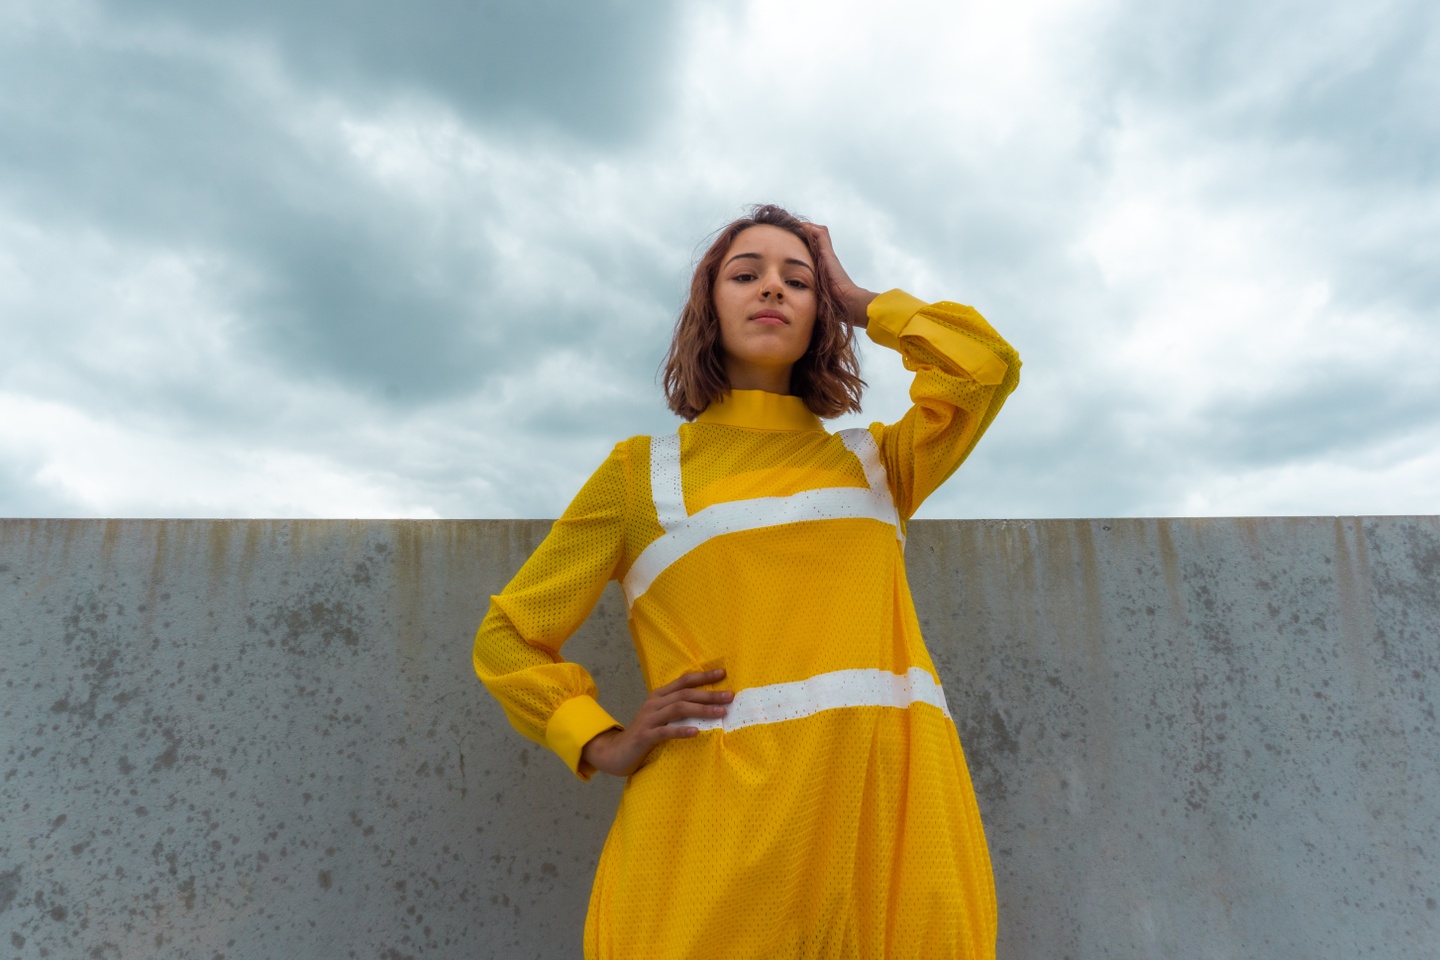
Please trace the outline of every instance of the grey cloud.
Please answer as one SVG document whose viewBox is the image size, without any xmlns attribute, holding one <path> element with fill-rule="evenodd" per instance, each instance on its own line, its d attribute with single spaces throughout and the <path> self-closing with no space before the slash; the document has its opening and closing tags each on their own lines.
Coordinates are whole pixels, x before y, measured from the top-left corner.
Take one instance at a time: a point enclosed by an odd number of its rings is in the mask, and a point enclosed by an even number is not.
<svg viewBox="0 0 1440 960">
<path fill-rule="evenodd" d="M 0 97 L 0 207 L 48 237 L 46 252 L 7 251 L 39 283 L 55 289 L 21 316 L 0 317 L 0 326 L 19 330 L 31 360 L 0 364 L 6 387 L 77 406 L 131 430 L 192 444 L 195 458 L 228 446 L 267 455 L 293 450 L 372 478 L 399 501 L 440 505 L 452 516 L 556 513 L 621 432 L 668 428 L 652 379 L 684 266 L 656 253 L 654 231 L 694 230 L 687 210 L 667 211 L 659 223 L 624 222 L 621 232 L 556 216 L 545 196 L 521 195 L 485 166 L 470 181 L 445 187 L 446 209 L 437 210 L 377 182 L 338 146 L 304 127 L 305 112 L 329 94 L 304 80 L 249 76 L 243 64 L 204 44 L 139 41 L 133 24 L 112 34 L 56 30 L 0 37 L 0 87 L 29 95 Z M 66 237 L 96 237 L 139 258 L 180 254 L 199 270 L 206 301 L 235 319 L 227 357 L 242 372 L 208 381 L 125 364 L 82 361 L 75 350 L 92 325 L 109 322 L 96 290 L 125 276 L 88 275 L 84 298 L 69 299 L 73 271 L 95 266 L 59 255 Z M 605 395 L 505 401 L 493 389 L 507 380 L 532 380 L 530 368 L 563 346 L 614 370 Z M 0 514 L 71 515 L 86 509 L 36 478 L 42 465 L 6 463 L 0 480 Z M 568 157 L 582 172 L 593 152 L 504 124 L 467 128 L 501 157 L 533 154 L 565 175 Z M 238 510 L 178 490 L 158 493 L 152 513 Z M 513 266 L 517 238 L 547 263 L 546 273 L 521 283 L 498 272 Z M 465 410 L 505 420 L 436 427 L 434 409 Z M 527 107 L 523 90 L 488 116 Z M 605 83 L 570 72 L 566 81 L 604 89 Z M 543 189 L 543 177 L 533 177 L 517 189 Z M 600 31 L 591 40 L 613 54 Z M 68 309 L 62 324 L 43 318 Z M 624 105 L 640 114 L 643 96 Z"/>
<path fill-rule="evenodd" d="M 1165 497 L 1161 493 L 1194 452 L 1172 444 L 1174 438 L 1135 431 L 1136 398 L 1127 396 L 1124 385 L 1071 380 L 1057 388 L 1056 383 L 1064 374 L 1043 356 L 1027 365 L 1020 389 L 1013 395 L 971 457 L 941 490 L 923 516 L 996 517 L 1037 516 L 1060 517 L 1133 515 Z"/>
<path fill-rule="evenodd" d="M 1440 377 L 1418 389 L 1400 390 L 1386 389 L 1384 371 L 1374 370 L 1367 375 L 1316 370 L 1312 380 L 1247 401 L 1229 400 L 1212 406 L 1201 414 L 1199 432 L 1206 452 L 1221 463 L 1264 465 L 1318 458 L 1337 450 L 1354 451 L 1378 445 L 1425 429 L 1435 421 L 1435 396 L 1440 395 Z"/>
<path fill-rule="evenodd" d="M 1324 151 L 1335 177 L 1408 190 L 1440 179 L 1440 124 L 1432 107 L 1440 90 L 1440 71 L 1434 56 L 1440 17 L 1433 4 L 1414 1 L 1371 8 L 1372 22 L 1349 28 L 1346 4 L 1311 11 L 1309 4 L 1287 11 L 1289 23 L 1256 24 L 1266 7 L 1238 2 L 1192 6 L 1136 5 L 1115 21 L 1122 25 L 1107 51 L 1112 89 L 1140 99 L 1167 104 L 1222 138 L 1301 146 Z"/>
<path fill-rule="evenodd" d="M 58 227 L 97 229 L 132 242 L 206 254 L 217 263 L 211 280 L 230 295 L 251 326 L 257 350 L 310 373 L 382 383 L 401 383 L 419 397 L 454 387 L 473 352 L 456 320 L 484 275 L 484 260 L 463 262 L 455 247 L 416 241 L 414 224 L 376 195 L 354 202 L 368 191 L 343 168 L 307 154 L 252 93 L 235 85 L 214 65 L 137 51 L 103 52 L 31 47 L 24 57 L 7 57 L 7 84 L 26 78 L 38 95 L 31 101 L 9 98 L 0 104 L 0 167 L 13 204 L 36 221 Z M 430 288 L 410 280 L 419 263 L 458 282 Z"/>
<path fill-rule="evenodd" d="M 35 97 L 0 100 L 0 169 L 9 201 L 39 223 L 106 231 L 129 241 L 204 252 L 215 262 L 210 280 L 244 320 L 253 353 L 297 376 L 328 378 L 412 406 L 465 392 L 524 361 L 526 347 L 555 341 L 584 345 L 616 331 L 617 319 L 566 304 L 567 277 L 555 276 L 542 288 L 513 289 L 496 278 L 496 239 L 505 239 L 502 186 L 477 175 L 458 209 L 435 213 L 397 199 L 364 178 L 348 158 L 307 141 L 295 131 L 285 103 L 246 85 L 228 66 L 198 56 L 52 39 L 5 52 L 5 84 L 30 87 Z M 581 269 L 601 269 L 606 284 L 661 303 L 669 300 L 674 280 L 627 244 L 609 237 L 566 234 L 556 227 L 554 253 Z M 545 235 L 546 224 L 528 224 L 529 235 Z"/>
<path fill-rule="evenodd" d="M 1432 268 L 1440 238 L 1432 218 L 1421 224 L 1405 216 L 1418 196 L 1440 185 L 1440 117 L 1433 105 L 1440 100 L 1440 8 L 1421 0 L 1367 6 L 1229 2 L 1213 4 L 1130 4 L 1118 11 L 1100 49 L 1106 98 L 1113 103 L 1142 104 L 1159 116 L 1182 117 L 1192 142 L 1204 140 L 1252 148 L 1265 157 L 1258 169 L 1238 169 L 1209 192 L 1217 203 L 1318 205 L 1314 212 L 1336 236 L 1311 233 L 1295 240 L 1335 259 L 1338 296 L 1396 299 L 1417 310 L 1433 304 L 1440 289 Z"/>
<path fill-rule="evenodd" d="M 296 74 L 359 93 L 398 86 L 425 90 L 473 118 L 529 126 L 539 120 L 560 131 L 599 142 L 616 142 L 646 127 L 663 101 L 663 79 L 670 69 L 679 4 L 668 0 L 586 0 L 468 0 L 464 2 L 365 0 L 117 0 L 108 6 L 118 16 L 179 23 L 212 34 L 258 38 L 276 44 Z"/>
<path fill-rule="evenodd" d="M 655 431 L 672 432 L 678 422 L 667 411 L 663 394 L 658 386 L 648 386 L 638 375 L 621 373 L 615 380 L 615 384 L 627 384 L 626 396 L 598 398 L 572 393 L 544 395 L 518 414 L 509 426 L 529 435 L 545 437 L 556 443 L 569 443 L 588 439 L 611 437 L 616 441 L 622 439 L 620 433 L 638 434 Z"/>
<path fill-rule="evenodd" d="M 1147 398 L 1118 383 L 1068 382 L 1057 391 L 1049 388 L 1060 373 L 1046 354 L 1026 369 L 1038 390 L 1028 394 L 1024 382 L 968 464 L 941 491 L 927 516 L 975 516 L 977 503 L 991 516 L 1128 516 L 1169 513 L 1207 478 L 1220 479 L 1273 468 L 1362 462 L 1366 454 L 1434 431 L 1437 380 L 1394 384 L 1379 367 L 1341 371 L 1326 368 L 1309 371 L 1302 382 L 1257 386 L 1248 397 L 1224 397 L 1181 419 L 1150 410 Z M 1381 500 L 1368 509 L 1385 513 Z"/>
<path fill-rule="evenodd" d="M 1395 183 L 1405 188 L 1440 181 L 1440 126 L 1433 106 L 1440 93 L 1440 70 L 1435 65 L 1436 18 L 1433 5 L 1414 5 L 1389 22 L 1386 34 L 1369 50 L 1363 64 L 1337 64 L 1333 73 L 1322 68 L 1295 89 L 1293 97 L 1274 110 L 1275 132 L 1294 141 L 1319 142 L 1340 156 L 1340 173 L 1348 178 Z M 1250 120 L 1258 129 L 1268 118 L 1262 114 Z"/>
<path fill-rule="evenodd" d="M 1133 73 L 1132 91 L 1180 103 L 1234 135 L 1250 134 L 1269 139 L 1320 144 L 1336 151 L 1347 173 L 1368 178 L 1417 182 L 1436 178 L 1435 152 L 1440 131 L 1431 108 L 1440 74 L 1431 55 L 1440 19 L 1433 5 L 1415 0 L 1357 8 L 1341 4 L 1319 9 L 1310 4 L 1247 4 L 1235 2 L 1181 8 L 1135 4 L 1117 22 L 1149 26 L 1142 43 L 1132 49 L 1131 64 L 1143 56 L 1145 64 Z"/>
</svg>

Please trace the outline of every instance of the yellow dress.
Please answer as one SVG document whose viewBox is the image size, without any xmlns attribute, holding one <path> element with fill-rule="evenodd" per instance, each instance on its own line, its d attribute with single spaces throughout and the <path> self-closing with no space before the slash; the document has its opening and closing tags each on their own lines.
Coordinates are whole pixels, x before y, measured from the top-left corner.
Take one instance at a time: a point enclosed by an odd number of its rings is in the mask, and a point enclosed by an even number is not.
<svg viewBox="0 0 1440 960">
<path fill-rule="evenodd" d="M 493 601 L 475 641 L 474 668 L 520 732 L 552 749 L 582 778 L 581 750 L 593 735 L 620 725 L 599 706 L 589 673 L 559 655 L 563 642 L 583 622 L 610 578 L 624 586 L 631 631 L 649 690 L 690 671 L 722 666 L 735 697 L 724 719 L 685 721 L 701 734 L 660 744 L 628 782 L 598 867 L 585 929 L 584 957 L 659 960 L 775 958 L 993 958 L 997 914 L 987 847 L 962 750 L 913 608 L 903 561 L 905 521 L 968 454 L 1018 380 L 1019 356 L 973 309 L 951 303 L 928 304 L 893 290 L 870 306 L 868 332 L 875 342 L 900 350 L 914 377 L 911 408 L 897 424 L 828 434 L 798 398 L 737 389 L 671 437 L 634 437 L 617 445 L 514 579 Z"/>
</svg>

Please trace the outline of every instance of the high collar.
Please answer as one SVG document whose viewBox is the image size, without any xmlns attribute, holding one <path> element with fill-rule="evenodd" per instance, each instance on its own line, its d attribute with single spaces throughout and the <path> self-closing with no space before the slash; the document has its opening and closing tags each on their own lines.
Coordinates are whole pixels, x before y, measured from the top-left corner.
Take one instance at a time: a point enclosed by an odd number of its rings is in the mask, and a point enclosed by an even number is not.
<svg viewBox="0 0 1440 960">
<path fill-rule="evenodd" d="M 719 425 L 781 431 L 824 431 L 821 422 L 799 397 L 758 390 L 742 390 L 736 389 L 713 402 L 694 420 L 698 424 Z"/>
</svg>

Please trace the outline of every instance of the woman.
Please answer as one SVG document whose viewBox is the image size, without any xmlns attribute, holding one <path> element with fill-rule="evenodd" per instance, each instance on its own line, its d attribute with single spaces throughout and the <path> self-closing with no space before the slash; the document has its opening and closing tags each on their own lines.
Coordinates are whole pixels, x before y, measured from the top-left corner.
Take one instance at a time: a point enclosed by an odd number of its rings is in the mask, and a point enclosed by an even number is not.
<svg viewBox="0 0 1440 960">
<path fill-rule="evenodd" d="M 671 408 L 688 421 L 674 436 L 634 437 L 617 445 L 523 568 L 492 604 L 475 640 L 475 669 L 520 732 L 552 749 L 583 779 L 598 770 L 629 779 L 599 863 L 584 934 L 586 958 L 917 958 L 994 956 L 995 905 L 988 853 L 962 751 L 913 609 L 903 563 L 904 526 L 916 508 L 966 457 L 1018 380 L 1019 356 L 973 309 L 951 303 L 926 304 L 898 290 L 876 296 L 853 283 L 835 257 L 827 229 L 765 205 L 723 229 L 699 263 L 665 364 L 664 384 Z M 559 656 L 562 643 L 584 620 L 609 579 L 621 580 L 649 697 L 627 727 L 601 709 L 589 674 Z M 900 354 L 914 375 L 911 409 L 895 424 L 827 434 L 819 419 L 859 410 L 860 381 L 851 341 L 856 326 Z"/>
</svg>

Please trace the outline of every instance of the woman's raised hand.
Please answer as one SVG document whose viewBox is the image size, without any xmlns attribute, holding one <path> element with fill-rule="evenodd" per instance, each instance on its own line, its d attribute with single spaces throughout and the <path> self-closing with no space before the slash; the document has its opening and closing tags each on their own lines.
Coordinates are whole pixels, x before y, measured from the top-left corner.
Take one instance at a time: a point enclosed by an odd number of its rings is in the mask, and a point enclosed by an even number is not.
<svg viewBox="0 0 1440 960">
<path fill-rule="evenodd" d="M 807 222 L 803 227 L 814 241 L 820 259 L 844 307 L 846 321 L 857 327 L 866 327 L 868 320 L 866 309 L 876 296 L 874 292 L 862 288 L 853 282 L 837 259 L 827 226 Z"/>
<path fill-rule="evenodd" d="M 726 673 L 722 668 L 707 671 L 688 673 L 653 691 L 637 713 L 633 722 L 626 729 L 605 731 L 590 740 L 582 750 L 582 763 L 601 771 L 620 777 L 629 776 L 642 766 L 652 748 L 663 740 L 693 737 L 699 732 L 695 726 L 671 725 L 672 721 L 694 718 L 719 718 L 727 713 L 725 705 L 733 699 L 733 692 L 697 689 L 721 680 Z"/>
</svg>

